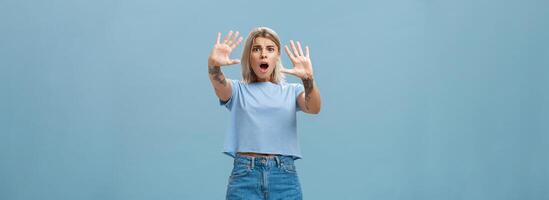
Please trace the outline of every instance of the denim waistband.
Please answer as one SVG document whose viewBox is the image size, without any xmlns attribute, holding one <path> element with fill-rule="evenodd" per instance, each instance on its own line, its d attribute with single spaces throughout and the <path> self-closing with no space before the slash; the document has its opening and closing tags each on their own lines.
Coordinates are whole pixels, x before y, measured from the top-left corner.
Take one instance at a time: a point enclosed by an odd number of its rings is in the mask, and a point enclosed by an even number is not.
<svg viewBox="0 0 549 200">
<path fill-rule="evenodd" d="M 275 155 L 271 157 L 257 157 L 242 155 L 237 154 L 234 159 L 235 163 L 239 163 L 254 166 L 279 166 L 280 164 L 289 165 L 293 165 L 294 163 L 294 157 L 290 156 L 282 155 Z"/>
</svg>

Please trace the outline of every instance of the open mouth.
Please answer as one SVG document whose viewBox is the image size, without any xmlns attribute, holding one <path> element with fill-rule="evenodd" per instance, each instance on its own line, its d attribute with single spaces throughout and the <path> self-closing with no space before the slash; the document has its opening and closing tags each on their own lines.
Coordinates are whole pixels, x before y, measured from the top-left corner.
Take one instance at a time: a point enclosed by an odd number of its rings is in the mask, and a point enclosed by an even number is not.
<svg viewBox="0 0 549 200">
<path fill-rule="evenodd" d="M 264 72 L 268 72 L 267 71 L 269 67 L 270 66 L 266 63 L 262 63 L 264 64 L 260 64 L 260 71 L 264 73 Z"/>
</svg>

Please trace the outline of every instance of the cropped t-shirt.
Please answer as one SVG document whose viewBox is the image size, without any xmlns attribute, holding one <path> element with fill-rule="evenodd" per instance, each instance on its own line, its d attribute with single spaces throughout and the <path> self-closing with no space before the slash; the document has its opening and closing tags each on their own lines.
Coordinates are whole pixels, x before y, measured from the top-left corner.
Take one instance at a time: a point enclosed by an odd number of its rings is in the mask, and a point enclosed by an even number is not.
<svg viewBox="0 0 549 200">
<path fill-rule="evenodd" d="M 252 152 L 259 153 L 278 154 L 291 156 L 295 159 L 302 158 L 298 139 L 297 130 L 296 114 L 300 109 L 297 103 L 297 98 L 300 93 L 304 91 L 303 85 L 296 83 L 283 83 L 275 84 L 271 82 L 262 82 L 246 83 L 242 81 L 227 79 L 231 82 L 232 88 L 232 94 L 229 100 L 225 102 L 220 100 L 220 105 L 225 106 L 230 112 L 231 117 L 229 128 L 225 135 L 224 148 L 224 153 L 235 158 L 237 152 Z"/>
</svg>

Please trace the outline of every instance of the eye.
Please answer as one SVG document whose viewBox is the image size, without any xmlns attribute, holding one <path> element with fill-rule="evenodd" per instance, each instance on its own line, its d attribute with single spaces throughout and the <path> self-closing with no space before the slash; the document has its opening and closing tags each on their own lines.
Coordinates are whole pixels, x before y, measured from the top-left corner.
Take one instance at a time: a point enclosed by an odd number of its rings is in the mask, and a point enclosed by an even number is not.
<svg viewBox="0 0 549 200">
<path fill-rule="evenodd" d="M 253 52 L 258 52 L 260 49 L 256 47 L 255 47 L 253 48 L 252 49 Z"/>
<path fill-rule="evenodd" d="M 272 47 L 269 47 L 268 50 L 270 52 L 274 52 L 276 50 Z"/>
</svg>

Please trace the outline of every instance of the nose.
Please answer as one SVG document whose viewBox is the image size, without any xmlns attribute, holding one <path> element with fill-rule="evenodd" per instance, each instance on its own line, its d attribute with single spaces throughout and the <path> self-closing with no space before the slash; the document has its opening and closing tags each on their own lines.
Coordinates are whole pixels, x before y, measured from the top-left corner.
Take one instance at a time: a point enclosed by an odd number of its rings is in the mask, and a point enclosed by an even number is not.
<svg viewBox="0 0 549 200">
<path fill-rule="evenodd" d="M 260 58 L 266 58 L 267 56 L 265 52 L 263 51 L 261 51 L 260 56 Z"/>
</svg>

